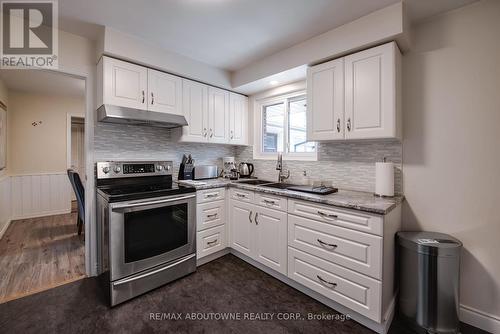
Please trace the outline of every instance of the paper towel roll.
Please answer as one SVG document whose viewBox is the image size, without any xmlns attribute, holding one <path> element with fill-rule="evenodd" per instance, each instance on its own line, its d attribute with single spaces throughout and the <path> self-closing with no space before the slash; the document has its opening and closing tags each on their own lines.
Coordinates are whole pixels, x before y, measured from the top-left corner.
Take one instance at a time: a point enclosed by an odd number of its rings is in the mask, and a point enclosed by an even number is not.
<svg viewBox="0 0 500 334">
<path fill-rule="evenodd" d="M 394 164 L 391 162 L 376 162 L 376 177 L 375 194 L 379 196 L 394 196 Z"/>
</svg>

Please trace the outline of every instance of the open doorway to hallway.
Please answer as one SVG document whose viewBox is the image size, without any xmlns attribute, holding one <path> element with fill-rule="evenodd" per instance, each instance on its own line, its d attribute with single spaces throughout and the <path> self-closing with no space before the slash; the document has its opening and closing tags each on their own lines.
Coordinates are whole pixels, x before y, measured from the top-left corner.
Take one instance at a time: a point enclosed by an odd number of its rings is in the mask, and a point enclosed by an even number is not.
<svg viewBox="0 0 500 334">
<path fill-rule="evenodd" d="M 0 101 L 6 105 L 5 142 L 1 143 L 6 149 L 6 165 L 0 172 L 0 285 L 0 303 L 28 295 L 83 278 L 85 274 L 85 248 L 84 233 L 78 235 L 79 207 L 73 186 L 70 181 L 68 168 L 76 173 L 81 181 L 80 190 L 85 187 L 85 156 L 84 141 L 85 109 L 85 81 L 59 73 L 37 70 L 0 70 Z"/>
</svg>

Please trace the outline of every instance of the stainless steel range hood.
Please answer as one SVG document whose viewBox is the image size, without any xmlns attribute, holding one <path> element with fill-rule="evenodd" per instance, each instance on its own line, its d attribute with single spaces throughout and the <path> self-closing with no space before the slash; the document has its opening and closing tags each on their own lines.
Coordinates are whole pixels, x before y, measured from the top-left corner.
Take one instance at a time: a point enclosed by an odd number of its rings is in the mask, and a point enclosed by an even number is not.
<svg viewBox="0 0 500 334">
<path fill-rule="evenodd" d="M 155 127 L 174 128 L 188 125 L 188 124 L 184 116 L 180 115 L 145 110 L 118 106 L 106 104 L 104 104 L 97 109 L 97 117 L 98 121 L 103 122 L 127 124 L 151 126 Z"/>
</svg>

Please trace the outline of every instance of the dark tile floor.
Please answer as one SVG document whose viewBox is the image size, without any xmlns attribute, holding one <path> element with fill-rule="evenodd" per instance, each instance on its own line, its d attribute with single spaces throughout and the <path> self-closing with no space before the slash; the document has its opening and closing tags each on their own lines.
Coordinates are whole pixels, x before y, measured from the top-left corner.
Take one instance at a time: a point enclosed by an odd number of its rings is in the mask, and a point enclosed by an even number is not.
<svg viewBox="0 0 500 334">
<path fill-rule="evenodd" d="M 232 255 L 228 255 L 202 266 L 195 273 L 128 302 L 111 309 L 106 305 L 96 279 L 85 279 L 30 296 L 0 305 L 0 333 L 152 333 L 156 332 L 183 333 L 348 333 L 356 334 L 371 333 L 371 331 L 351 320 L 300 320 L 277 319 L 278 315 L 284 316 L 299 313 L 301 317 L 307 318 L 308 314 L 323 314 L 335 316 L 335 311 L 266 274 Z M 207 316 L 221 312 L 241 313 L 241 317 L 250 313 L 269 313 L 274 314 L 273 320 L 214 320 L 186 319 L 187 315 L 193 313 Z M 400 325 L 394 324 L 391 329 L 391 334 L 411 334 L 411 332 Z M 151 319 L 179 313 L 183 320 L 169 319 Z M 462 333 L 482 333 L 474 328 L 466 326 L 462 329 Z"/>
</svg>

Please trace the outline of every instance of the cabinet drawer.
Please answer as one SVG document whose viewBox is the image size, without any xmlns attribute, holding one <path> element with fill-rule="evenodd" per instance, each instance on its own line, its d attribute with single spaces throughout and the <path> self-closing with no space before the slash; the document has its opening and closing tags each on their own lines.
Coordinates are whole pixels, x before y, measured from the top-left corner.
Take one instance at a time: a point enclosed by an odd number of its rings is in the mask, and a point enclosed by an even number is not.
<svg viewBox="0 0 500 334">
<path fill-rule="evenodd" d="M 381 321 L 381 282 L 326 261 L 290 247 L 288 249 L 288 277 L 321 294 L 377 322 Z"/>
<path fill-rule="evenodd" d="M 197 259 L 198 259 L 226 248 L 226 232 L 225 225 L 221 225 L 216 227 L 197 232 Z"/>
<path fill-rule="evenodd" d="M 283 197 L 274 195 L 270 195 L 265 193 L 255 192 L 255 198 L 254 203 L 261 206 L 278 210 L 282 211 L 286 211 L 287 209 L 287 199 Z"/>
<path fill-rule="evenodd" d="M 197 230 L 199 231 L 216 226 L 221 225 L 225 223 L 225 200 L 218 201 L 205 203 L 197 204 Z"/>
<path fill-rule="evenodd" d="M 246 190 L 238 189 L 231 189 L 231 198 L 234 199 L 247 202 L 253 202 L 254 200 L 254 193 L 255 192 Z"/>
<path fill-rule="evenodd" d="M 382 276 L 382 237 L 377 236 L 340 227 L 330 224 L 292 215 L 288 216 L 288 245 L 335 263 L 380 280 Z"/>
<path fill-rule="evenodd" d="M 288 213 L 298 215 L 307 218 L 329 223 L 335 225 L 382 236 L 383 232 L 383 218 L 380 216 L 372 215 L 360 212 L 356 212 L 352 210 L 339 209 L 329 205 L 318 204 L 306 201 L 294 200 L 288 200 Z"/>
<path fill-rule="evenodd" d="M 197 192 L 197 204 L 202 203 L 216 201 L 221 200 L 225 198 L 225 188 L 215 188 L 217 189 L 212 189 L 202 190 Z"/>
</svg>

